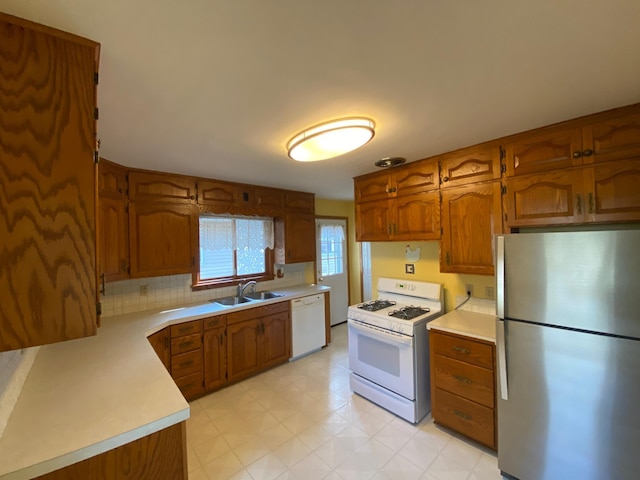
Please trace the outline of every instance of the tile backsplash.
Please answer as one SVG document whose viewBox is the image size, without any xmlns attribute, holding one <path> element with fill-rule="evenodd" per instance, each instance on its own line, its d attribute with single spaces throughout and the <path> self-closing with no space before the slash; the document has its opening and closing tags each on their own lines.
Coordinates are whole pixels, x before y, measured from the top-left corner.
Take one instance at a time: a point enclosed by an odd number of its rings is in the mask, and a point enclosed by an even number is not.
<svg viewBox="0 0 640 480">
<path fill-rule="evenodd" d="M 465 296 L 456 296 L 456 304 L 460 310 L 469 311 L 491 315 L 496 315 L 496 301 L 494 300 L 471 297 L 468 301 L 463 304 L 467 297 Z"/>
<path fill-rule="evenodd" d="M 214 298 L 218 298 L 235 294 L 236 290 L 235 286 L 192 291 L 191 286 L 192 278 L 189 274 L 126 280 L 106 283 L 106 294 L 101 296 L 103 317 L 156 309 L 170 308 L 193 303 L 200 303 Z M 282 278 L 277 278 L 271 281 L 259 282 L 257 290 L 272 290 L 300 284 L 308 283 L 309 269 L 313 272 L 313 264 L 303 264 L 276 265 L 276 269 L 281 269 L 284 274 Z"/>
</svg>

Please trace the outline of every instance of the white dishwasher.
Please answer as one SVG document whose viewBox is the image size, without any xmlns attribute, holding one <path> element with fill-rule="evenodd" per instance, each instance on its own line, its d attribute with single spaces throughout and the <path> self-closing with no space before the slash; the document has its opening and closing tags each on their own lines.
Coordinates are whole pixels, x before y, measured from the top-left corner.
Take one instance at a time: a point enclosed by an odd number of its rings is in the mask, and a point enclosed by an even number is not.
<svg viewBox="0 0 640 480">
<path fill-rule="evenodd" d="M 326 344 L 325 339 L 325 301 L 324 294 L 316 294 L 292 300 L 291 301 L 292 323 L 292 360 L 296 359 L 321 348 Z"/>
</svg>

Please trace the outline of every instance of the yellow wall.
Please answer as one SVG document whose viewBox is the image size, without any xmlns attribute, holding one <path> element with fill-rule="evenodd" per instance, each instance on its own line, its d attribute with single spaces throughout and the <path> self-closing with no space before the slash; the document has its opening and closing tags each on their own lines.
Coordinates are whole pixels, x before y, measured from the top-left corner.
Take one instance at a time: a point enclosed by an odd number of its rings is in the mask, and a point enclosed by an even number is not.
<svg viewBox="0 0 640 480">
<path fill-rule="evenodd" d="M 377 284 L 378 277 L 382 276 L 402 279 L 440 283 L 444 284 L 445 307 L 446 311 L 451 311 L 455 306 L 455 297 L 459 295 L 466 296 L 465 285 L 470 283 L 473 287 L 473 297 L 486 298 L 485 287 L 494 287 L 495 278 L 493 276 L 440 273 L 439 268 L 439 242 L 372 242 L 371 247 L 373 284 L 374 290 L 374 299 L 376 295 L 375 289 Z M 405 260 L 405 249 L 408 244 L 412 250 L 421 248 L 421 259 L 414 263 L 415 275 L 405 274 L 405 264 L 413 262 Z"/>
<path fill-rule="evenodd" d="M 324 216 L 347 217 L 349 260 L 349 284 L 350 292 L 349 305 L 361 302 L 361 281 L 360 274 L 361 270 L 360 261 L 359 244 L 355 242 L 355 207 L 353 201 L 347 201 L 323 199 L 316 198 L 315 203 L 315 214 L 318 216 Z"/>
</svg>

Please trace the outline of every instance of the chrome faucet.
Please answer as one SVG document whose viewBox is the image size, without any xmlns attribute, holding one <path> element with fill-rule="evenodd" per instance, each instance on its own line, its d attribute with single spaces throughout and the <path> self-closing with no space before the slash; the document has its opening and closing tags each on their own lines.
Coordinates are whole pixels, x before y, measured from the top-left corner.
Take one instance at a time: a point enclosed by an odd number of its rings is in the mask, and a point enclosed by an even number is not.
<svg viewBox="0 0 640 480">
<path fill-rule="evenodd" d="M 257 285 L 256 281 L 251 280 L 251 281 L 246 282 L 245 284 L 239 283 L 238 285 L 237 296 L 241 298 L 244 294 L 245 289 L 250 286 L 253 286 L 253 291 L 255 294 L 256 285 Z"/>
</svg>

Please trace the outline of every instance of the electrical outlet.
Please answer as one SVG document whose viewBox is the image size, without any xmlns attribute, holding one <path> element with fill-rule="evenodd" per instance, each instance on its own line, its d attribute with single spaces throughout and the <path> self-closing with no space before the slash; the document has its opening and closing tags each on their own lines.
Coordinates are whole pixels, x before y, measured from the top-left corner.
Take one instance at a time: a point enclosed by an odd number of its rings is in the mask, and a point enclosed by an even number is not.
<svg viewBox="0 0 640 480">
<path fill-rule="evenodd" d="M 140 286 L 140 296 L 147 296 L 148 294 L 148 285 L 145 284 Z"/>
<path fill-rule="evenodd" d="M 473 296 L 473 285 L 471 284 L 465 284 L 465 293 L 471 296 Z"/>
<path fill-rule="evenodd" d="M 495 300 L 495 290 L 493 286 L 485 286 L 485 298 L 493 300 L 494 298 Z"/>
</svg>

